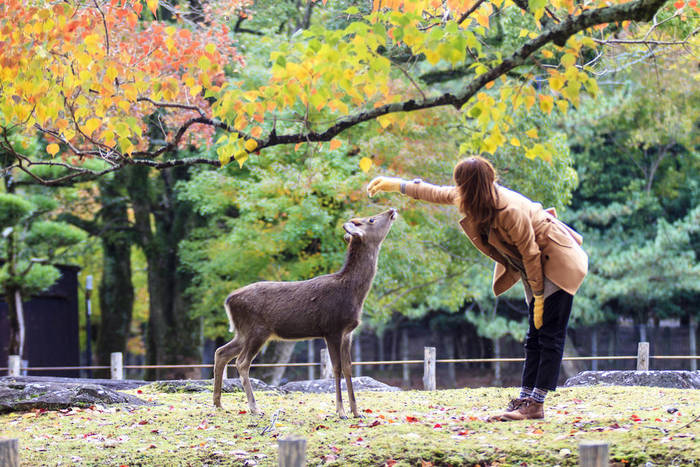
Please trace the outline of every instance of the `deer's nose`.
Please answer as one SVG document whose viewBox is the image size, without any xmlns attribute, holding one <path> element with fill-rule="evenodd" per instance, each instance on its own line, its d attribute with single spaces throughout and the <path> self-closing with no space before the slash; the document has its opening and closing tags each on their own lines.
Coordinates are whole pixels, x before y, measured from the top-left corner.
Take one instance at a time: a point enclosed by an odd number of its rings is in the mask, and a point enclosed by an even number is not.
<svg viewBox="0 0 700 467">
<path fill-rule="evenodd" d="M 390 215 L 392 220 L 396 218 L 398 214 L 398 213 L 397 209 L 393 208 L 390 208 L 389 211 Z"/>
</svg>

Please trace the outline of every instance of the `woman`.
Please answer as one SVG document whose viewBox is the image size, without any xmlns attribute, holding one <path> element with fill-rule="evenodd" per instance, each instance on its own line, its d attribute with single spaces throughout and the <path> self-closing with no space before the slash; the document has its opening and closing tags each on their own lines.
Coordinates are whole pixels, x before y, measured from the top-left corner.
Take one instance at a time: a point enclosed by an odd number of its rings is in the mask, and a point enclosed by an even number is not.
<svg viewBox="0 0 700 467">
<path fill-rule="evenodd" d="M 543 406 L 547 392 L 556 389 L 563 352 L 567 326 L 574 296 L 587 273 L 588 257 L 581 247 L 582 237 L 556 218 L 554 210 L 544 210 L 540 204 L 498 184 L 495 170 L 489 161 L 481 157 L 470 157 L 456 164 L 453 175 L 456 186 L 436 186 L 417 179 L 410 182 L 394 177 L 378 177 L 371 181 L 367 189 L 370 196 L 382 192 L 399 192 L 415 199 L 441 204 L 455 204 L 465 217 L 460 222 L 462 229 L 477 248 L 496 262 L 493 281 L 494 294 L 500 295 L 522 278 L 529 307 L 529 328 L 525 344 L 526 358 L 523 370 L 520 396 L 511 401 L 505 413 L 489 418 L 501 421 L 544 418 Z"/>
</svg>

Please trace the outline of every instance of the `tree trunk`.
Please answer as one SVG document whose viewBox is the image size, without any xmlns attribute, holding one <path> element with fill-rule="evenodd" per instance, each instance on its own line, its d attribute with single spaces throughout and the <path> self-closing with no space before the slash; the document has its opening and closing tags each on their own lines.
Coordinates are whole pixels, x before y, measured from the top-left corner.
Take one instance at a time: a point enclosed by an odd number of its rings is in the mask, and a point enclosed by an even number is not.
<svg viewBox="0 0 700 467">
<path fill-rule="evenodd" d="M 562 368 L 563 376 L 568 379 L 578 374 L 581 370 L 580 364 L 575 361 L 562 361 Z M 572 342 L 572 340 L 568 335 L 565 342 L 564 357 L 578 357 L 579 355 L 575 347 Z"/>
<path fill-rule="evenodd" d="M 594 326 L 591 331 L 591 357 L 598 357 L 598 335 L 597 328 Z M 596 371 L 598 370 L 598 360 L 591 360 L 591 370 Z"/>
<path fill-rule="evenodd" d="M 502 386 L 502 382 L 501 367 L 502 367 L 501 362 L 494 362 L 494 378 L 493 385 L 498 386 Z M 501 356 L 501 338 L 497 338 L 492 339 L 493 344 L 493 348 L 494 358 L 499 359 Z"/>
<path fill-rule="evenodd" d="M 289 362 L 293 354 L 296 343 L 295 341 L 275 341 L 275 354 L 274 363 L 285 364 Z M 280 383 L 286 371 L 286 367 L 273 367 L 269 373 L 270 377 L 269 384 L 273 386 L 279 386 Z"/>
<path fill-rule="evenodd" d="M 25 332 L 24 318 L 21 293 L 18 288 L 12 287 L 6 287 L 5 300 L 8 306 L 8 313 L 10 324 L 10 330 L 8 350 L 8 355 L 19 355 L 21 360 L 23 356 Z"/>
<path fill-rule="evenodd" d="M 104 179 L 100 181 L 100 191 L 102 207 L 100 214 L 101 222 L 99 233 L 101 238 L 103 255 L 103 268 L 102 277 L 98 287 L 98 296 L 100 307 L 101 319 L 97 339 L 97 353 L 99 364 L 109 365 L 111 352 L 125 352 L 131 324 L 134 299 L 134 291 L 132 282 L 131 255 L 132 234 L 130 230 L 128 215 L 128 200 L 125 195 L 124 186 L 124 174 L 119 174 L 110 180 Z"/>
<path fill-rule="evenodd" d="M 401 332 L 401 356 L 402 360 L 408 360 L 409 356 L 409 347 L 408 330 L 404 328 Z M 411 388 L 410 373 L 410 366 L 407 364 L 402 364 L 402 383 L 405 388 Z"/>
<path fill-rule="evenodd" d="M 689 318 L 689 356 L 696 356 L 697 354 L 696 334 L 698 325 L 697 326 L 697 321 L 694 316 L 691 315 Z M 697 359 L 690 359 L 690 371 L 697 371 Z"/>
<path fill-rule="evenodd" d="M 145 252 L 148 268 L 149 316 L 146 343 L 148 364 L 154 365 L 199 363 L 199 320 L 189 316 L 189 304 L 185 292 L 191 281 L 191 275 L 181 269 L 178 251 L 179 245 L 191 229 L 195 216 L 190 205 L 178 199 L 174 190 L 176 182 L 187 179 L 187 168 L 177 168 L 160 171 L 157 178 L 149 177 L 149 169 L 142 167 L 130 167 L 131 171 L 129 190 L 140 244 Z M 147 379 L 184 379 L 198 375 L 197 369 L 155 369 L 147 372 Z"/>
</svg>

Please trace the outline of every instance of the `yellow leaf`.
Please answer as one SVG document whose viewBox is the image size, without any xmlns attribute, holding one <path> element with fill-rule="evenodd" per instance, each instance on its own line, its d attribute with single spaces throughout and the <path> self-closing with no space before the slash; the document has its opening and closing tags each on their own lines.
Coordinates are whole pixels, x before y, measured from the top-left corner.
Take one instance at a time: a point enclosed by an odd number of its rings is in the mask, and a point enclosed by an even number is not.
<svg viewBox="0 0 700 467">
<path fill-rule="evenodd" d="M 372 165 L 372 160 L 366 157 L 363 157 L 359 162 L 359 166 L 362 171 L 366 173 L 368 172 Z"/>
<path fill-rule="evenodd" d="M 390 114 L 386 114 L 378 117 L 377 120 L 382 127 L 382 128 L 386 128 L 391 124 L 394 122 L 394 116 Z"/>
<path fill-rule="evenodd" d="M 479 11 L 477 11 L 475 16 L 478 23 L 482 26 L 486 28 L 490 27 L 489 26 L 489 14 L 485 12 Z"/>
<path fill-rule="evenodd" d="M 533 138 L 538 138 L 538 133 L 536 128 L 532 128 L 525 133 L 528 137 Z"/>
<path fill-rule="evenodd" d="M 332 139 L 330 142 L 330 149 L 333 150 L 334 150 L 342 146 L 342 142 L 341 141 L 336 139 Z"/>
<path fill-rule="evenodd" d="M 47 145 L 46 150 L 51 156 L 55 156 L 59 151 L 59 145 L 55 143 L 50 143 L 52 144 Z"/>
<path fill-rule="evenodd" d="M 258 142 L 253 139 L 247 139 L 244 146 L 248 152 L 253 152 L 258 146 Z"/>
<path fill-rule="evenodd" d="M 564 79 L 559 75 L 557 76 L 552 76 L 549 80 L 549 84 L 552 90 L 557 91 L 559 91 L 564 85 Z"/>
<path fill-rule="evenodd" d="M 553 106 L 553 97 L 550 95 L 546 95 L 540 94 L 539 96 L 540 102 L 540 106 L 541 110 L 547 114 L 550 114 L 552 110 Z"/>
<path fill-rule="evenodd" d="M 520 145 L 520 142 L 518 138 L 514 137 L 512 139 L 511 137 L 510 144 L 517 147 L 521 146 Z"/>
<path fill-rule="evenodd" d="M 556 103 L 559 109 L 562 114 L 566 115 L 568 108 L 568 102 L 565 100 L 557 100 L 557 102 Z"/>
<path fill-rule="evenodd" d="M 525 96 L 525 104 L 528 110 L 534 105 L 535 101 L 535 96 L 531 95 L 527 95 L 529 96 Z"/>
<path fill-rule="evenodd" d="M 208 43 L 205 47 L 205 51 L 210 54 L 213 54 L 216 50 L 216 45 L 212 43 Z"/>
<path fill-rule="evenodd" d="M 248 157 L 248 152 L 244 151 L 240 151 L 236 153 L 234 157 L 237 162 L 239 163 L 239 167 L 243 168 L 242 167 Z"/>
<path fill-rule="evenodd" d="M 159 0 L 146 0 L 147 6 L 154 16 L 156 16 L 157 8 L 158 8 Z"/>
<path fill-rule="evenodd" d="M 86 135 L 91 136 L 94 131 L 100 126 L 100 120 L 96 118 L 90 118 L 83 126 L 83 131 Z"/>
</svg>

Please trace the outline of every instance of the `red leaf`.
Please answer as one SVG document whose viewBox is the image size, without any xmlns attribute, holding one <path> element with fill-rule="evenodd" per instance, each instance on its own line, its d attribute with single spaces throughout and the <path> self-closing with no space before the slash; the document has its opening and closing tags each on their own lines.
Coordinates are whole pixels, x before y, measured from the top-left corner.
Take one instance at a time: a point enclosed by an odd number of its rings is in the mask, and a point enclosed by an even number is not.
<svg viewBox="0 0 700 467">
<path fill-rule="evenodd" d="M 442 425 L 438 423 L 439 424 L 435 424 L 433 428 L 442 428 Z"/>
<path fill-rule="evenodd" d="M 378 420 L 376 420 L 371 424 L 370 423 L 369 427 L 374 427 L 379 425 L 382 423 Z"/>
<path fill-rule="evenodd" d="M 385 464 L 385 466 L 390 467 L 396 464 L 398 462 L 392 459 L 388 459 Z"/>
<path fill-rule="evenodd" d="M 137 392 L 137 394 L 141 394 L 144 392 L 140 389 L 138 389 Z"/>
<path fill-rule="evenodd" d="M 317 431 L 323 429 L 328 429 L 328 426 L 323 425 L 319 425 L 314 428 L 314 431 Z"/>
<path fill-rule="evenodd" d="M 146 420 L 142 420 L 138 422 L 139 425 L 143 425 L 148 424 L 148 421 Z"/>
<path fill-rule="evenodd" d="M 461 431 L 457 434 L 460 436 L 466 436 L 470 433 L 467 431 Z"/>
<path fill-rule="evenodd" d="M 374 412 L 370 409 L 365 409 L 364 412 L 367 413 L 372 413 Z"/>
<path fill-rule="evenodd" d="M 674 7 L 677 9 L 682 9 L 685 4 L 686 3 L 682 0 L 679 0 L 674 3 Z"/>
<path fill-rule="evenodd" d="M 152 444 L 150 445 L 149 445 L 148 449 L 151 449 L 156 448 L 156 445 Z"/>
<path fill-rule="evenodd" d="M 238 414 L 240 415 L 245 414 L 248 412 L 245 410 L 239 410 Z"/>
<path fill-rule="evenodd" d="M 336 454 L 340 453 L 343 450 L 335 446 L 331 446 L 331 450 Z"/>
<path fill-rule="evenodd" d="M 410 423 L 415 423 L 419 421 L 419 419 L 415 417 L 411 416 L 406 416 L 406 421 Z"/>
<path fill-rule="evenodd" d="M 356 441 L 359 442 L 363 441 L 363 438 L 362 437 L 358 437 Z"/>
</svg>

